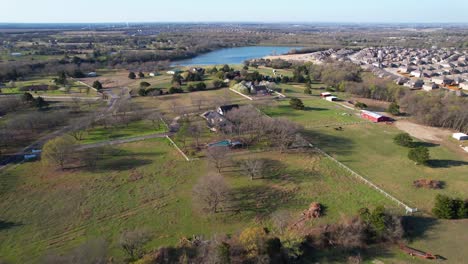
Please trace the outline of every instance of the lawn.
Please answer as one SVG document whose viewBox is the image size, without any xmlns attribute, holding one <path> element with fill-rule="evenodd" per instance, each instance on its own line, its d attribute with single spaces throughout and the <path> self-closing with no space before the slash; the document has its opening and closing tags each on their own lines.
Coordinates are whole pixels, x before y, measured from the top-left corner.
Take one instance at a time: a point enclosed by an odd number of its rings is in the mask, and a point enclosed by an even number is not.
<svg viewBox="0 0 468 264">
<path fill-rule="evenodd" d="M 313 143 L 351 168 L 369 179 L 393 195 L 412 206 L 427 212 L 431 210 L 436 193 L 442 193 L 465 198 L 468 182 L 466 178 L 468 167 L 468 159 L 453 152 L 441 145 L 421 142 L 420 145 L 428 146 L 431 154 L 430 166 L 416 165 L 406 157 L 408 150 L 393 143 L 393 136 L 402 132 L 392 125 L 365 123 L 343 126 L 344 131 L 338 131 L 333 123 L 362 121 L 354 112 L 338 105 L 324 100 L 314 99 L 303 100 L 307 108 L 305 111 L 294 110 L 287 106 L 287 102 L 282 102 L 278 107 L 267 110 L 267 114 L 278 117 L 285 117 L 302 124 L 306 127 L 305 136 Z M 440 180 L 445 183 L 445 188 L 439 191 L 416 189 L 412 186 L 413 180 L 424 178 Z M 342 115 L 346 113 L 351 115 Z"/>
<path fill-rule="evenodd" d="M 132 122 L 127 125 L 111 126 L 108 127 L 100 126 L 87 130 L 87 131 L 82 141 L 79 141 L 83 144 L 87 144 L 94 143 L 111 140 L 122 139 L 128 138 L 148 135 L 152 134 L 163 133 L 167 131 L 167 127 L 163 125 L 159 127 L 154 127 L 151 121 L 147 120 Z"/>
<path fill-rule="evenodd" d="M 92 169 L 58 171 L 45 167 L 39 162 L 26 163 L 3 172 L 0 179 L 8 188 L 1 194 L 0 205 L 3 223 L 0 232 L 0 249 L 3 258 L 14 263 L 36 262 L 43 255 L 52 252 L 63 252 L 90 239 L 104 238 L 109 242 L 111 254 L 119 261 L 124 256 L 117 243 L 121 231 L 144 227 L 153 234 L 153 240 L 147 245 L 148 249 L 164 245 L 175 245 L 181 237 L 202 234 L 208 236 L 217 233 L 233 233 L 260 221 L 269 226 L 269 215 L 278 210 L 290 210 L 295 218 L 314 201 L 322 203 L 326 209 L 324 217 L 308 224 L 317 225 L 337 220 L 343 215 L 355 214 L 359 208 L 381 204 L 392 207 L 391 203 L 376 192 L 350 177 L 333 163 L 314 154 L 285 154 L 273 152 L 234 155 L 235 160 L 252 157 L 266 159 L 270 164 L 264 178 L 252 181 L 233 167 L 226 166 L 222 172 L 231 187 L 231 201 L 224 205 L 224 212 L 210 217 L 198 212 L 192 202 L 191 190 L 198 177 L 214 172 L 204 159 L 187 163 L 163 138 L 118 146 Z"/>
</svg>

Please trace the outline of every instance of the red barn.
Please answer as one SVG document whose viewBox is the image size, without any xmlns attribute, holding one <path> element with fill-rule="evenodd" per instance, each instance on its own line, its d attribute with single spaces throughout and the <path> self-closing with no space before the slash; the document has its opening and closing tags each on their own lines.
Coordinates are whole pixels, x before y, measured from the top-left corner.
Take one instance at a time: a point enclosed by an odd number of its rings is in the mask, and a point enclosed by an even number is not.
<svg viewBox="0 0 468 264">
<path fill-rule="evenodd" d="M 373 122 L 381 122 L 390 121 L 390 118 L 379 114 L 377 113 L 372 112 L 364 110 L 362 110 L 361 113 L 361 117 L 365 119 L 367 119 Z"/>
</svg>

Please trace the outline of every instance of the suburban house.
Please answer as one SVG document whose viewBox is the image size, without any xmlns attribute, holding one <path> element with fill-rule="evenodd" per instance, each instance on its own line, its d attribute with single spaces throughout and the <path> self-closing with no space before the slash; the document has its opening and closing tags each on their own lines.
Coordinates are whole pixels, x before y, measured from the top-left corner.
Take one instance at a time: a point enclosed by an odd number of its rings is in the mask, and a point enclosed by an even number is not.
<svg viewBox="0 0 468 264">
<path fill-rule="evenodd" d="M 420 79 L 419 79 L 415 81 L 412 80 L 404 84 L 404 86 L 406 86 L 412 89 L 422 89 L 424 84 L 424 81 Z"/>
<path fill-rule="evenodd" d="M 423 90 L 428 91 L 429 91 L 439 88 L 437 84 L 430 82 L 432 83 L 425 83 L 422 88 Z"/>
<path fill-rule="evenodd" d="M 376 123 L 380 122 L 391 121 L 389 117 L 384 116 L 377 113 L 365 110 L 361 110 L 361 117 L 368 120 Z"/>
<path fill-rule="evenodd" d="M 201 115 L 207 122 L 207 124 L 210 129 L 210 130 L 215 132 L 229 124 L 229 121 L 223 116 L 222 115 L 215 111 L 209 111 L 207 112 L 206 112 Z"/>
<path fill-rule="evenodd" d="M 459 87 L 464 90 L 468 90 L 468 82 L 463 82 L 459 84 Z"/>
<path fill-rule="evenodd" d="M 453 81 L 453 80 L 448 78 L 445 76 L 440 76 L 436 77 L 432 77 L 432 82 L 433 82 L 439 85 L 450 85 Z"/>
<path fill-rule="evenodd" d="M 219 106 L 217 109 L 217 113 L 218 113 L 223 116 L 227 114 L 230 111 L 234 109 L 238 109 L 239 107 L 239 105 L 235 104 L 231 105 L 229 105 Z"/>
</svg>

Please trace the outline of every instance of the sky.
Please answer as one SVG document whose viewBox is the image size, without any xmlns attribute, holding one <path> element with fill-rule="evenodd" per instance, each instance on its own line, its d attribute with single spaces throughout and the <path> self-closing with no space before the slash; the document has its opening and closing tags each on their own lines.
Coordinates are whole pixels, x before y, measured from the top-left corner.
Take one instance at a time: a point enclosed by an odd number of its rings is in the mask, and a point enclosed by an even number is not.
<svg viewBox="0 0 468 264">
<path fill-rule="evenodd" d="M 371 23 L 376 22 L 391 23 L 468 23 L 468 0 L 279 0 L 188 0 L 140 0 L 136 1 L 116 0 L 0 0 L 0 22 L 36 23 L 113 22 L 267 22 L 338 22 Z"/>
</svg>

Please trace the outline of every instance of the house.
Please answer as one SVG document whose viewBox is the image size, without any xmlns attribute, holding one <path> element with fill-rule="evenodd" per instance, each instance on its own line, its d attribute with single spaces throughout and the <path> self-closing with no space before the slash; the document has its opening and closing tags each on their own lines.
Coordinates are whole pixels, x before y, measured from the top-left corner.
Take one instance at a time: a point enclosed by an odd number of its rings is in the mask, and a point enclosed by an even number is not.
<svg viewBox="0 0 468 264">
<path fill-rule="evenodd" d="M 460 141 L 464 140 L 468 140 L 468 135 L 463 133 L 455 133 L 451 136 L 455 139 Z"/>
<path fill-rule="evenodd" d="M 210 129 L 210 130 L 215 132 L 221 129 L 230 123 L 229 122 L 224 116 L 223 116 L 217 112 L 213 111 L 209 111 L 207 112 L 206 112 L 201 115 L 207 122 L 207 124 Z"/>
<path fill-rule="evenodd" d="M 423 90 L 428 91 L 429 91 L 439 88 L 437 84 L 433 83 L 425 83 L 422 88 Z"/>
<path fill-rule="evenodd" d="M 437 77 L 432 77 L 431 81 L 439 85 L 448 85 L 452 83 L 454 81 L 450 79 L 445 76 L 439 76 Z"/>
<path fill-rule="evenodd" d="M 421 78 L 423 74 L 422 72 L 418 70 L 415 70 L 411 72 L 410 75 L 418 78 Z"/>
<path fill-rule="evenodd" d="M 150 72 L 149 75 L 150 77 L 154 77 L 158 75 L 158 74 L 154 72 Z"/>
<path fill-rule="evenodd" d="M 338 101 L 340 99 L 334 96 L 328 96 L 324 98 L 326 99 L 325 100 L 332 102 L 334 101 Z"/>
<path fill-rule="evenodd" d="M 390 121 L 390 118 L 379 114 L 377 113 L 371 112 L 366 110 L 362 110 L 361 113 L 361 117 L 365 119 L 369 120 L 376 123 L 381 122 Z"/>
<path fill-rule="evenodd" d="M 424 81 L 420 79 L 419 79 L 415 81 L 412 81 L 414 80 L 408 81 L 408 82 L 403 85 L 412 89 L 422 89 L 424 84 Z"/>
<path fill-rule="evenodd" d="M 459 84 L 459 87 L 464 90 L 468 90 L 468 82 L 463 82 Z"/>
<path fill-rule="evenodd" d="M 166 72 L 166 73 L 170 75 L 174 75 L 179 73 L 182 71 L 178 69 L 172 69 L 174 70 L 170 70 Z"/>
<path fill-rule="evenodd" d="M 407 81 L 408 83 L 408 79 L 403 77 L 398 78 L 396 81 L 395 79 L 396 84 L 400 85 L 404 85 Z"/>
<path fill-rule="evenodd" d="M 239 107 L 239 105 L 235 104 L 231 105 L 227 105 L 221 106 L 217 108 L 217 113 L 218 113 L 223 116 L 227 114 L 230 111 L 234 109 L 238 109 Z"/>
<path fill-rule="evenodd" d="M 89 74 L 88 72 L 86 76 L 89 77 L 97 77 L 97 73 L 95 72 L 89 72 Z"/>
<path fill-rule="evenodd" d="M 321 97 L 325 97 L 332 96 L 332 94 L 328 92 L 324 92 L 320 94 Z"/>
</svg>

